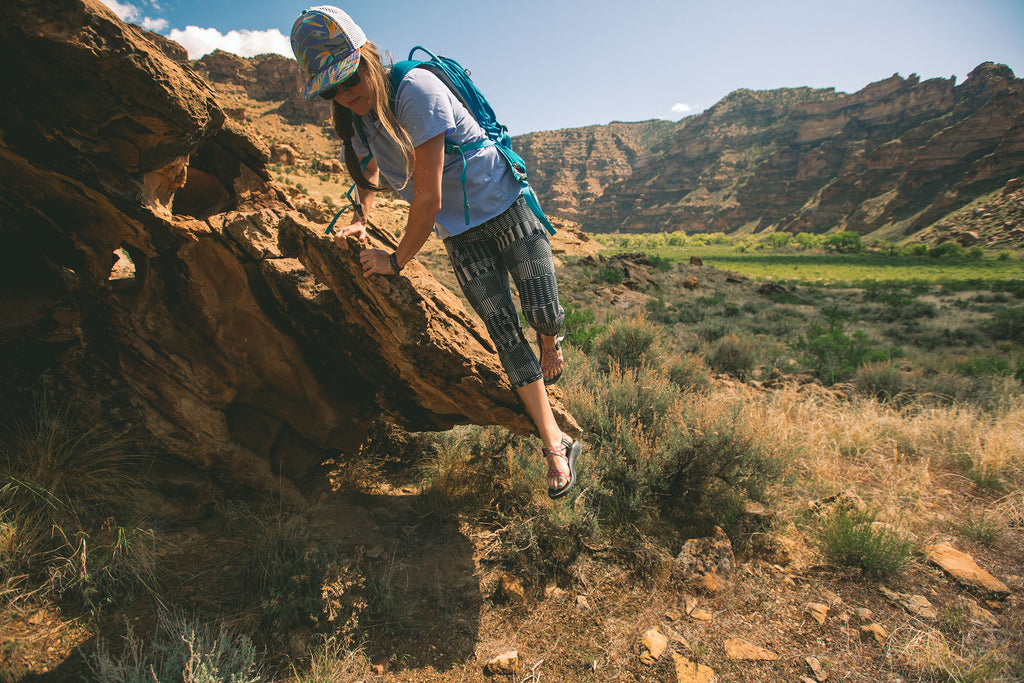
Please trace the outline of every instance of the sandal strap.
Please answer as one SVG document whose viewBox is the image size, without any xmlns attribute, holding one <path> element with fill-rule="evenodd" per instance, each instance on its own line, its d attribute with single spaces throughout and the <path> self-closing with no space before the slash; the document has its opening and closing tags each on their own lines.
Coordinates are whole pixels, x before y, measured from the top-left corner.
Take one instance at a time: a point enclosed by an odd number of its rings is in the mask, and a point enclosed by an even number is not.
<svg viewBox="0 0 1024 683">
<path fill-rule="evenodd" d="M 542 447 L 543 456 L 547 459 L 549 463 L 547 476 L 552 477 L 557 477 L 561 479 L 569 479 L 570 473 L 557 469 L 551 459 L 555 457 L 562 457 L 568 459 L 568 449 L 572 443 L 563 432 L 562 438 L 559 444 L 550 448 Z"/>
<path fill-rule="evenodd" d="M 556 343 L 553 347 L 542 349 L 542 354 L 546 363 L 550 364 L 563 361 L 560 344 Z"/>
<path fill-rule="evenodd" d="M 566 457 L 567 447 L 564 437 L 560 444 L 551 448 L 542 447 L 542 452 L 545 458 L 559 457 Z"/>
<path fill-rule="evenodd" d="M 540 340 L 540 336 L 538 333 L 538 343 L 541 350 L 542 364 L 549 365 L 559 362 L 563 362 L 562 353 L 560 343 L 563 338 L 561 337 L 556 337 L 556 341 L 554 345 L 548 348 L 545 348 Z"/>
</svg>

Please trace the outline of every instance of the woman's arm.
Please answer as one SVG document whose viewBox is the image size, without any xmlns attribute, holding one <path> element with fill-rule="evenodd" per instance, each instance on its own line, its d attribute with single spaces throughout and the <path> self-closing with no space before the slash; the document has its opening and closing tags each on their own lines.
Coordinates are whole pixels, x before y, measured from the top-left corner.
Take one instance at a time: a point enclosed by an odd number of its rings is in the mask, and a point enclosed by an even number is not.
<svg viewBox="0 0 1024 683">
<path fill-rule="evenodd" d="M 365 232 L 376 194 L 376 191 L 356 187 L 356 191 L 359 201 L 361 212 L 357 211 L 350 225 L 338 228 L 334 232 L 335 243 L 340 247 L 347 248 L 346 240 L 350 237 L 357 239 L 360 243 L 365 242 L 366 236 Z M 379 171 L 375 160 L 371 159 L 365 170 L 365 176 L 373 186 L 379 184 Z"/>
<path fill-rule="evenodd" d="M 415 148 L 415 153 L 412 180 L 414 192 L 410 207 L 408 221 L 404 235 L 396 251 L 397 261 L 400 267 L 409 262 L 422 247 L 430 235 L 441 206 L 441 182 L 444 159 L 444 134 L 438 134 Z M 388 252 L 374 249 L 363 251 L 360 256 L 364 271 L 364 275 L 393 273 L 388 257 Z"/>
</svg>

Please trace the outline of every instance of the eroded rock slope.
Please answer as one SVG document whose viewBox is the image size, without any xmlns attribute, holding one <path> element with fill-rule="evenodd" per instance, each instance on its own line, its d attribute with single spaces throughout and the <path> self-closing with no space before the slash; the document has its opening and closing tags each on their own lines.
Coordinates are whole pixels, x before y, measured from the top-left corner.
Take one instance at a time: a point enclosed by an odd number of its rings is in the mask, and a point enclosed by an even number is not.
<svg viewBox="0 0 1024 683">
<path fill-rule="evenodd" d="M 354 249 L 339 249 L 268 179 L 266 147 L 246 129 L 226 117 L 215 93 L 190 65 L 164 53 L 147 32 L 123 23 L 97 0 L 7 0 L 0 15 L 0 55 L 8 66 L 0 77 L 7 99 L 0 111 L 0 347 L 3 391 L 10 397 L 40 385 L 97 418 L 139 423 L 160 455 L 155 470 L 243 488 L 270 490 L 306 480 L 326 458 L 356 452 L 372 420 L 383 417 L 409 429 L 442 429 L 461 423 L 500 424 L 523 434 L 532 426 L 507 382 L 484 330 L 423 268 L 413 264 L 405 277 L 363 279 Z M 394 238 L 377 233 L 373 241 L 386 247 Z M 556 404 L 569 432 L 577 428 Z"/>
</svg>

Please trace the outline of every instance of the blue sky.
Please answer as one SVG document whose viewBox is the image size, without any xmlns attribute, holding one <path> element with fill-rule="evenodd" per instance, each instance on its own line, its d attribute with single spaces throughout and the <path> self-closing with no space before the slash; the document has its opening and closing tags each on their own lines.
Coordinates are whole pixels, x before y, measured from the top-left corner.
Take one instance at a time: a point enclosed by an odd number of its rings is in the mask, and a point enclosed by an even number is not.
<svg viewBox="0 0 1024 683">
<path fill-rule="evenodd" d="M 653 118 L 676 120 L 708 108 L 733 90 L 809 86 L 853 92 L 896 73 L 927 78 L 956 76 L 958 84 L 982 61 L 1008 64 L 1019 77 L 1024 69 L 1024 0 L 775 0 L 518 0 L 501 3 L 484 0 L 431 0 L 407 1 L 361 0 L 339 4 L 380 47 L 402 60 L 416 44 L 455 58 L 468 68 L 512 134 Z M 246 56 L 272 51 L 291 56 L 288 37 L 293 21 L 308 4 L 275 0 L 102 0 L 123 18 L 168 36 L 185 45 L 193 59 L 218 48 Z"/>
</svg>

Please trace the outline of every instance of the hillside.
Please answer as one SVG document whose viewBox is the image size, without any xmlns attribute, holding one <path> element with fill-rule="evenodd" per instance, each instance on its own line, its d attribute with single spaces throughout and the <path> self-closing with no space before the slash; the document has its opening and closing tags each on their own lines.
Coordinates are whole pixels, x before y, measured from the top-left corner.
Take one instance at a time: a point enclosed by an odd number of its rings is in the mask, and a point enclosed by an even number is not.
<svg viewBox="0 0 1024 683">
<path fill-rule="evenodd" d="M 819 233 L 844 228 L 864 235 L 883 229 L 896 238 L 906 238 L 940 223 L 953 211 L 1004 186 L 1024 170 L 1024 83 L 1006 67 L 989 63 L 978 66 L 960 86 L 952 79 L 887 78 L 850 95 L 824 90 L 735 91 L 702 114 L 683 120 L 652 153 L 639 159 L 631 173 L 606 185 L 594 174 L 587 174 L 589 195 L 573 216 L 589 232 L 721 232 L 778 230 Z M 583 164 L 572 141 L 580 132 L 535 133 L 521 139 L 527 161 L 545 169 L 538 174 L 551 182 L 538 188 L 542 199 L 561 209 L 564 195 L 582 184 L 561 182 L 562 176 L 545 168 L 557 159 L 550 149 L 566 150 L 561 163 L 574 170 Z"/>
<path fill-rule="evenodd" d="M 1014 213 L 1001 192 L 1008 182 L 1024 174 L 1024 83 L 1005 66 L 984 62 L 964 80 L 891 76 L 851 94 L 801 87 L 765 91 L 737 90 L 699 115 L 676 122 L 654 120 L 531 133 L 514 138 L 514 145 L 528 163 L 532 182 L 547 212 L 579 223 L 588 232 L 751 232 L 769 230 L 819 233 L 841 229 L 898 240 L 947 238 L 966 229 L 955 211 L 984 199 L 992 220 L 969 226 L 982 237 L 1004 236 L 1021 226 L 999 217 Z M 196 61 L 193 67 L 213 84 L 227 103 L 226 112 L 261 133 L 270 144 L 286 143 L 314 165 L 337 156 L 339 148 L 328 123 L 329 110 L 322 102 L 308 103 L 298 95 L 299 79 L 293 61 L 273 54 L 245 60 L 219 51 Z"/>
<path fill-rule="evenodd" d="M 613 122 L 607 125 L 535 133 L 518 136 L 513 140 L 514 147 L 527 162 L 531 180 L 542 199 L 545 210 L 555 215 L 578 222 L 585 216 L 587 207 L 603 194 L 606 188 L 620 182 L 628 182 L 637 167 L 645 162 L 679 128 L 679 124 L 658 120 L 634 123 Z"/>
</svg>

